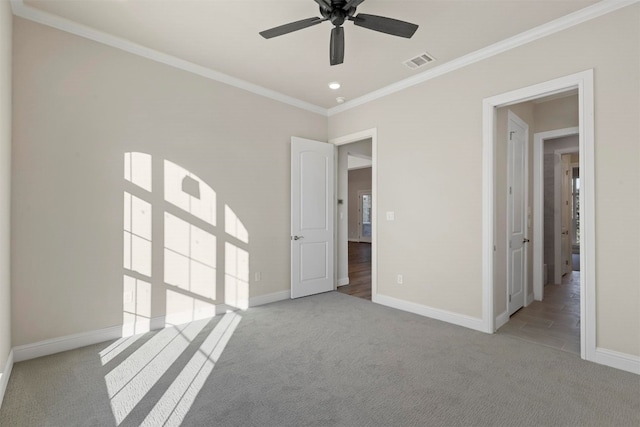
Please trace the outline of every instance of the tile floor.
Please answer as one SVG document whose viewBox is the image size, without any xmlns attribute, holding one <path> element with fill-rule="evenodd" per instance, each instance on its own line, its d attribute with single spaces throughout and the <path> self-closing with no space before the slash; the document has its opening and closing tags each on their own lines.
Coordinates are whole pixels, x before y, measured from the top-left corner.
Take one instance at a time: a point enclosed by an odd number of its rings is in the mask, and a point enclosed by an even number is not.
<svg viewBox="0 0 640 427">
<path fill-rule="evenodd" d="M 563 277 L 562 285 L 549 284 L 544 287 L 544 301 L 535 301 L 512 315 L 508 323 L 499 329 L 498 333 L 512 336 L 579 355 L 580 351 L 580 271 L 575 271 Z"/>
</svg>

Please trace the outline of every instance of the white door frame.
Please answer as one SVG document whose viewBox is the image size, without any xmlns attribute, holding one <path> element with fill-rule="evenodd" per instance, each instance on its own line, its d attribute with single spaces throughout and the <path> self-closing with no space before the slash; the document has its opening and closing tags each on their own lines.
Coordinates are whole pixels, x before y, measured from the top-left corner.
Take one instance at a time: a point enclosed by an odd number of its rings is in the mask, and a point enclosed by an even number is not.
<svg viewBox="0 0 640 427">
<path fill-rule="evenodd" d="M 534 300 L 542 301 L 544 294 L 544 285 L 543 281 L 544 275 L 543 269 L 544 261 L 544 208 L 544 143 L 548 140 L 580 134 L 578 126 L 550 131 L 537 133 L 534 134 L 533 158 L 533 231 L 532 235 L 533 251 L 533 282 Z"/>
<path fill-rule="evenodd" d="M 562 230 L 562 170 L 561 159 L 562 155 L 579 152 L 579 148 L 572 147 L 570 148 L 554 150 L 554 264 L 561 268 L 554 268 L 554 284 L 561 284 L 564 269 L 562 261 L 562 240 L 561 236 Z M 557 206 L 560 210 L 556 209 Z"/>
<path fill-rule="evenodd" d="M 483 237 L 483 279 L 483 324 L 486 332 L 493 333 L 496 329 L 496 315 L 494 305 L 494 270 L 493 266 L 494 250 L 495 184 L 496 108 L 507 106 L 578 88 L 579 98 L 579 141 L 581 180 L 581 197 L 580 214 L 584 227 L 580 245 L 581 254 L 580 305 L 581 327 L 581 358 L 596 361 L 596 317 L 595 292 L 596 288 L 595 255 L 595 214 L 594 117 L 594 104 L 593 69 L 592 69 L 483 99 L 483 217 L 482 221 Z"/>
<path fill-rule="evenodd" d="M 377 195 L 377 128 L 372 128 L 366 130 L 331 139 L 330 138 L 329 143 L 339 146 L 364 140 L 371 139 L 372 143 L 372 184 L 371 191 L 373 204 L 372 209 L 371 250 L 371 262 L 372 302 L 377 302 L 377 238 L 378 209 L 376 205 L 378 200 Z M 336 245 L 335 256 L 337 257 L 338 250 Z M 338 215 L 336 206 L 335 216 Z M 336 236 L 335 245 L 338 244 Z M 336 179 L 336 186 L 338 180 Z"/>
</svg>

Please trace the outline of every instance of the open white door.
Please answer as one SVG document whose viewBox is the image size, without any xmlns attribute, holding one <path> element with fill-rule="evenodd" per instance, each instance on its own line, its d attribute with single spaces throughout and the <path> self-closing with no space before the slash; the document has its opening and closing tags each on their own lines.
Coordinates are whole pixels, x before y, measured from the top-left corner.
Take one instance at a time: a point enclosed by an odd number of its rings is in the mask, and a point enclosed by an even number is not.
<svg viewBox="0 0 640 427">
<path fill-rule="evenodd" d="M 527 231 L 527 160 L 528 125 L 509 110 L 508 127 L 508 186 L 509 190 L 507 206 L 508 214 L 507 220 L 508 248 L 507 273 L 508 287 L 508 312 L 510 316 L 524 305 L 526 288 L 526 243 L 530 240 L 526 239 Z"/>
<path fill-rule="evenodd" d="M 335 146 L 327 143 L 292 137 L 291 148 L 291 297 L 296 298 L 334 290 L 334 154 Z"/>
</svg>

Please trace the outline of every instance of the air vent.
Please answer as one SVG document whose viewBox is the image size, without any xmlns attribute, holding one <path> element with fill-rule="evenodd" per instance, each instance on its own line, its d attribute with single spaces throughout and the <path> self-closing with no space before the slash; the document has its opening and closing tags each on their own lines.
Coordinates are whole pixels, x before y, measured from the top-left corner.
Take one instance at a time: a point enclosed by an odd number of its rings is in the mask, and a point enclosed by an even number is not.
<svg viewBox="0 0 640 427">
<path fill-rule="evenodd" d="M 405 65 L 411 69 L 416 69 L 421 67 L 435 60 L 434 59 L 434 58 L 427 53 L 426 52 L 422 54 L 408 60 L 404 62 Z"/>
</svg>

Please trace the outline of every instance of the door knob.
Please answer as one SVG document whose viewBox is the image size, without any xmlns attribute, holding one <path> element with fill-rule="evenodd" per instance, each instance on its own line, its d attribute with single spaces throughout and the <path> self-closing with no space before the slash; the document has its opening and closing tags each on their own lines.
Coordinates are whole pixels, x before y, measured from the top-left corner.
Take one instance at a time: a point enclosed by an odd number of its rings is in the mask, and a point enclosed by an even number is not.
<svg viewBox="0 0 640 427">
<path fill-rule="evenodd" d="M 526 238 L 524 238 L 522 243 L 528 243 L 530 240 Z"/>
<path fill-rule="evenodd" d="M 295 235 L 297 236 L 293 236 L 292 239 L 295 240 L 303 239 L 305 237 L 303 236 L 299 236 Z"/>
</svg>

